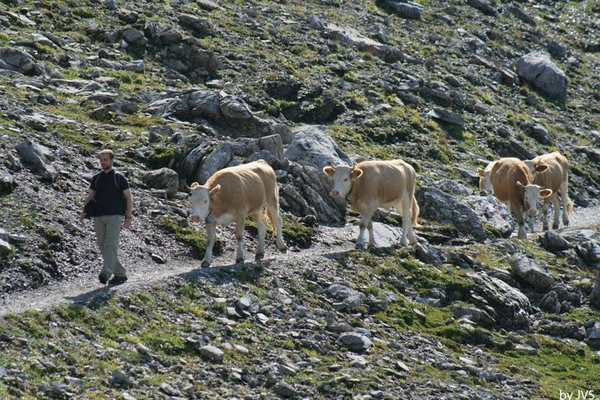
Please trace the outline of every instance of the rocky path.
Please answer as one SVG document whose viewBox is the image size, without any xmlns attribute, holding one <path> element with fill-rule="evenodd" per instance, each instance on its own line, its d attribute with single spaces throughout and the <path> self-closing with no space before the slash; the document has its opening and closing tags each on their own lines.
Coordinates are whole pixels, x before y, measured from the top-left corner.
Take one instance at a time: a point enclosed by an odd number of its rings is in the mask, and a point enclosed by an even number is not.
<svg viewBox="0 0 600 400">
<path fill-rule="evenodd" d="M 129 281 L 121 286 L 103 286 L 98 283 L 97 272 L 90 272 L 65 281 L 55 282 L 42 287 L 0 298 L 0 316 L 10 313 L 19 313 L 29 310 L 43 310 L 60 304 L 85 302 L 97 297 L 110 297 L 137 288 L 162 282 L 169 278 L 180 277 L 200 279 L 222 268 L 231 268 L 234 257 L 233 246 L 227 245 L 223 254 L 213 260 L 213 266 L 204 269 L 200 267 L 200 260 L 184 257 L 171 259 L 166 264 L 157 264 L 149 259 L 145 262 L 128 263 L 126 254 L 123 259 L 128 269 Z M 350 223 L 343 227 L 334 227 L 322 226 L 318 228 L 315 243 L 308 249 L 293 249 L 286 254 L 277 253 L 272 243 L 267 248 L 265 263 L 275 265 L 280 261 L 285 261 L 285 265 L 293 264 L 301 267 L 303 263 L 312 264 L 331 261 L 332 256 L 338 256 L 352 249 L 358 228 Z M 571 222 L 569 227 L 559 229 L 559 231 L 583 229 L 588 228 L 600 230 L 600 206 L 586 208 L 579 208 L 570 216 Z M 399 241 L 399 230 L 385 225 L 376 224 L 378 246 L 389 246 Z M 252 257 L 253 253 L 252 243 L 246 241 L 248 257 Z M 536 228 L 539 233 L 541 227 L 541 222 L 537 221 Z"/>
<path fill-rule="evenodd" d="M 173 277 L 198 278 L 203 275 L 205 276 L 221 268 L 231 268 L 235 257 L 233 246 L 227 245 L 222 255 L 213 259 L 213 265 L 209 268 L 200 268 L 201 260 L 188 257 L 174 258 L 163 264 L 158 264 L 149 259 L 145 262 L 136 261 L 132 264 L 125 253 L 121 257 L 128 271 L 128 280 L 125 284 L 117 286 L 106 286 L 99 283 L 97 277 L 97 271 L 83 274 L 72 279 L 52 283 L 39 288 L 12 294 L 0 299 L 0 316 L 10 313 L 19 313 L 29 310 L 42 310 L 59 304 L 85 302 L 97 297 L 109 297 L 138 287 L 149 286 Z M 305 262 L 319 262 L 319 257 L 325 257 L 332 253 L 344 252 L 353 248 L 353 237 L 357 229 L 350 224 L 343 227 L 320 227 L 314 244 L 310 249 L 292 250 L 285 254 L 277 253 L 272 243 L 267 246 L 265 263 L 283 259 L 296 259 L 299 264 Z M 381 225 L 377 228 L 381 237 L 380 244 L 388 246 L 398 240 L 394 232 L 388 227 Z M 245 241 L 248 259 L 253 256 L 253 243 Z"/>
</svg>

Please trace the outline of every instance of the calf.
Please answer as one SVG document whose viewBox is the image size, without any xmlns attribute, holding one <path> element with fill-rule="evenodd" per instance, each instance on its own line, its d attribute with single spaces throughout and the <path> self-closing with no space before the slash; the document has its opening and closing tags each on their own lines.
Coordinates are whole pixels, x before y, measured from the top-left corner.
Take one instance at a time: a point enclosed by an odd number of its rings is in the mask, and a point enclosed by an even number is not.
<svg viewBox="0 0 600 400">
<path fill-rule="evenodd" d="M 526 238 L 526 233 L 524 225 L 526 214 L 530 217 L 534 217 L 537 213 L 536 205 L 540 197 L 544 199 L 552 194 L 552 189 L 543 189 L 538 185 L 534 184 L 531 172 L 524 162 L 516 158 L 509 157 L 507 158 L 502 158 L 491 163 L 483 170 L 479 167 L 478 172 L 480 179 L 480 186 L 492 193 L 502 202 L 508 206 L 519 227 L 518 234 L 518 238 Z M 534 167 L 537 173 L 544 171 L 549 167 L 543 164 L 539 164 Z"/>
<path fill-rule="evenodd" d="M 543 210 L 543 229 L 548 231 L 548 213 L 549 203 L 552 202 L 554 211 L 553 229 L 557 229 L 559 225 L 561 206 L 562 202 L 562 221 L 565 226 L 569 225 L 569 219 L 568 214 L 573 213 L 573 204 L 568 195 L 568 187 L 569 165 L 568 161 L 563 155 L 558 152 L 541 155 L 531 160 L 524 161 L 532 173 L 534 183 L 542 187 L 551 189 L 553 191 L 552 195 L 544 199 Z M 535 172 L 535 167 L 540 164 L 548 165 L 548 170 L 541 173 Z"/>
<path fill-rule="evenodd" d="M 334 167 L 330 166 L 323 167 L 323 172 L 333 179 L 333 189 L 330 194 L 335 198 L 344 198 L 349 195 L 351 207 L 361 214 L 357 247 L 363 248 L 365 239 L 365 229 L 369 230 L 369 247 L 376 246 L 372 223 L 372 216 L 376 209 L 380 207 L 385 208 L 394 207 L 402 217 L 402 235 L 400 244 L 405 247 L 409 241 L 412 245 L 418 241 L 413 230 L 413 225 L 417 226 L 419 207 L 414 195 L 415 191 L 416 173 L 412 166 L 401 160 L 394 160 L 390 161 L 365 161 L 352 166 L 339 165 Z"/>
<path fill-rule="evenodd" d="M 258 232 L 258 245 L 254 259 L 259 260 L 264 257 L 265 238 L 267 227 L 263 214 L 265 210 L 273 228 L 278 250 L 283 252 L 288 251 L 282 236 L 282 225 L 279 207 L 279 197 L 276 176 L 272 168 L 263 159 L 250 163 L 223 169 L 218 171 L 209 178 L 205 185 L 200 185 L 195 181 L 191 186 L 192 221 L 197 222 L 204 221 L 206 225 L 208 243 L 201 267 L 208 267 L 211 261 L 217 225 L 229 225 L 232 221 L 236 223 L 235 235 L 237 242 L 236 263 L 243 263 L 245 257 L 243 242 L 244 227 L 246 218 L 250 216 L 256 221 Z"/>
</svg>

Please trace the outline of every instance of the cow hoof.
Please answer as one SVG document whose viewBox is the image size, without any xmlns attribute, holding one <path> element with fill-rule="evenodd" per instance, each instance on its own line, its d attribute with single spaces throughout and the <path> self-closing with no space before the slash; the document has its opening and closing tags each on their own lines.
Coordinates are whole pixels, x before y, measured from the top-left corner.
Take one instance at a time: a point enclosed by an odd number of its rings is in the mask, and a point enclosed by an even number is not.
<svg viewBox="0 0 600 400">
<path fill-rule="evenodd" d="M 244 263 L 244 259 L 243 258 L 240 258 L 236 259 L 235 263 L 241 265 L 245 264 Z"/>
<path fill-rule="evenodd" d="M 259 261 L 263 259 L 264 257 L 264 253 L 256 253 L 255 257 L 255 261 Z M 243 260 L 242 261 L 243 263 Z"/>
<path fill-rule="evenodd" d="M 281 246 L 283 247 L 279 247 L 279 246 L 277 247 L 280 252 L 285 253 L 288 251 L 288 247 L 285 245 Z"/>
<path fill-rule="evenodd" d="M 203 261 L 201 265 L 202 268 L 206 268 L 210 267 L 210 262 L 206 261 Z"/>
</svg>

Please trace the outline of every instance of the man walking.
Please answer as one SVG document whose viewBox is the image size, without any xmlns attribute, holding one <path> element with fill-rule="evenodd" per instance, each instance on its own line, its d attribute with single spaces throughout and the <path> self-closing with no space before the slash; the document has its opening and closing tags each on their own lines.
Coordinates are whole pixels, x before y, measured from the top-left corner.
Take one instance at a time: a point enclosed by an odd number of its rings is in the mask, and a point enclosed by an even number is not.
<svg viewBox="0 0 600 400">
<path fill-rule="evenodd" d="M 113 170 L 114 154 L 112 150 L 105 149 L 98 152 L 98 157 L 102 171 L 93 176 L 89 188 L 85 204 L 92 200 L 96 201 L 96 213 L 93 218 L 94 228 L 98 245 L 103 259 L 103 266 L 98 278 L 101 284 L 119 285 L 127 281 L 126 271 L 118 259 L 118 246 L 121 227 L 130 228 L 132 216 L 133 199 L 129 184 L 125 176 Z M 80 215 L 80 222 L 84 223 L 85 214 L 83 210 Z"/>
</svg>

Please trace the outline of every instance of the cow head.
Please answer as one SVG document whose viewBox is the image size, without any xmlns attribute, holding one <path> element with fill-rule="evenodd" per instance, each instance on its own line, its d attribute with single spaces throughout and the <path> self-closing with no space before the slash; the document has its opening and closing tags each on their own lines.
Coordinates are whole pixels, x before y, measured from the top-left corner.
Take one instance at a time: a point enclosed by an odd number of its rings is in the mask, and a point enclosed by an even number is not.
<svg viewBox="0 0 600 400">
<path fill-rule="evenodd" d="M 200 185 L 195 181 L 190 188 L 191 192 L 191 196 L 190 196 L 192 211 L 191 218 L 192 222 L 198 222 L 203 221 L 210 222 L 210 218 L 211 200 L 219 191 L 222 186 L 218 185 L 213 188 L 207 187 L 209 186 Z"/>
<path fill-rule="evenodd" d="M 494 193 L 494 189 L 491 180 L 491 172 L 493 164 L 494 163 L 490 163 L 485 169 L 479 168 L 477 170 L 479 177 L 479 186 L 480 190 L 484 190 L 493 195 Z"/>
<path fill-rule="evenodd" d="M 337 198 L 343 198 L 347 196 L 352 189 L 353 182 L 361 176 L 362 176 L 363 172 L 360 168 L 357 168 L 353 165 L 352 167 L 341 165 L 335 167 L 327 166 L 323 168 L 323 172 L 328 176 L 333 179 L 333 188 L 331 192 L 332 197 Z"/>
<path fill-rule="evenodd" d="M 524 185 L 519 181 L 517 181 L 517 186 L 523 189 L 524 197 L 525 212 L 530 216 L 536 216 L 537 212 L 537 204 L 538 200 L 547 198 L 552 195 L 553 191 L 550 189 L 542 189 L 539 185 L 531 184 Z"/>
</svg>

